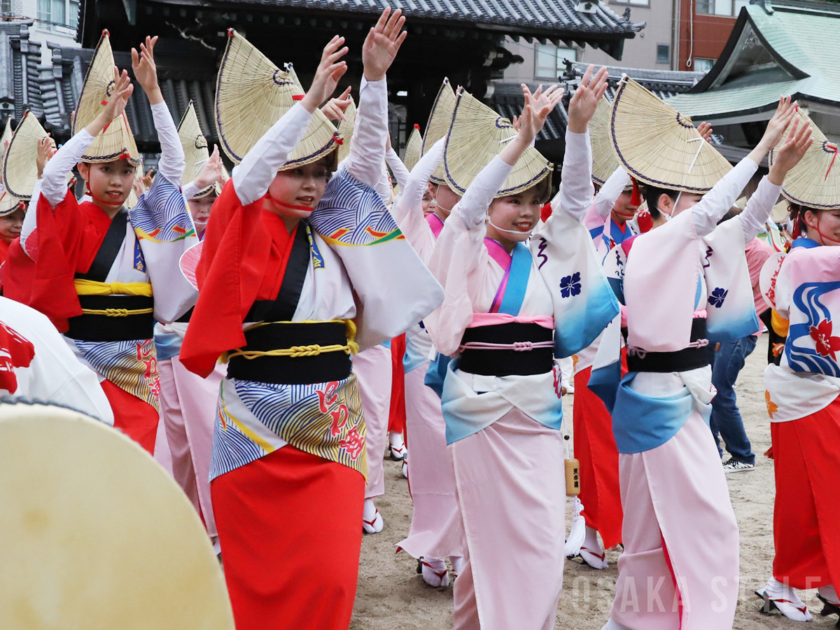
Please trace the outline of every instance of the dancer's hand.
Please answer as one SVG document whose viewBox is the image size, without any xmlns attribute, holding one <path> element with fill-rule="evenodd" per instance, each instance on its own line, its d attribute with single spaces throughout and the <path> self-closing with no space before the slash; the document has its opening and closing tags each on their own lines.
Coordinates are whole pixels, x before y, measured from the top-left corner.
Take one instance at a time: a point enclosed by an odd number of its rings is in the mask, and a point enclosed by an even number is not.
<svg viewBox="0 0 840 630">
<path fill-rule="evenodd" d="M 100 113 L 86 128 L 87 132 L 95 137 L 108 125 L 116 118 L 123 114 L 129 98 L 133 92 L 133 86 L 126 70 L 120 72 L 117 67 L 114 67 L 114 85 L 110 96 L 103 109 Z"/>
<path fill-rule="evenodd" d="M 329 100 L 321 109 L 327 118 L 332 121 L 346 121 L 346 117 L 345 113 L 352 101 L 349 97 L 352 87 L 347 87 L 340 97 Z"/>
<path fill-rule="evenodd" d="M 205 189 L 219 181 L 221 177 L 222 169 L 222 163 L 219 152 L 218 145 L 215 145 L 212 153 L 209 158 L 204 164 L 195 178 L 194 182 L 200 191 Z"/>
<path fill-rule="evenodd" d="M 41 179 L 45 165 L 46 165 L 56 151 L 56 147 L 54 139 L 48 136 L 45 136 L 37 141 L 37 153 L 36 157 L 37 173 L 37 179 Z"/>
<path fill-rule="evenodd" d="M 707 122 L 702 122 L 697 128 L 698 132 L 705 141 L 711 142 L 711 138 L 713 131 L 711 124 Z"/>
<path fill-rule="evenodd" d="M 522 84 L 525 105 L 518 121 L 518 134 L 530 145 L 544 125 L 548 116 L 560 102 L 564 93 L 564 89 L 557 86 L 551 86 L 544 91 L 542 85 L 532 94 L 526 84 Z"/>
<path fill-rule="evenodd" d="M 782 185 L 786 176 L 800 161 L 813 143 L 812 127 L 797 115 L 790 124 L 790 130 L 787 138 L 780 147 L 775 151 L 773 163 L 769 170 L 768 179 L 775 185 Z"/>
<path fill-rule="evenodd" d="M 407 32 L 401 30 L 406 20 L 399 9 L 391 13 L 390 7 L 386 7 L 374 27 L 370 31 L 363 45 L 362 54 L 365 78 L 369 81 L 378 81 L 383 79 L 391 66 L 402 44 L 407 36 Z"/>
<path fill-rule="evenodd" d="M 594 65 L 589 65 L 572 97 L 569 106 L 569 121 L 568 126 L 569 130 L 575 133 L 583 133 L 587 131 L 589 122 L 594 115 L 598 105 L 608 86 L 608 68 L 602 67 L 593 77 Z"/>
<path fill-rule="evenodd" d="M 147 36 L 144 43 L 140 43 L 140 53 L 134 48 L 131 49 L 132 62 L 132 67 L 135 77 L 143 88 L 151 104 L 153 105 L 163 102 L 163 96 L 158 83 L 157 73 L 154 58 L 154 49 L 155 45 L 158 40 L 157 36 L 151 37 Z"/>
<path fill-rule="evenodd" d="M 347 70 L 347 63 L 339 60 L 348 53 L 348 48 L 343 46 L 345 39 L 335 35 L 324 48 L 320 62 L 309 90 L 301 101 L 302 106 L 311 113 L 329 98 L 335 90 L 340 79 Z"/>
</svg>

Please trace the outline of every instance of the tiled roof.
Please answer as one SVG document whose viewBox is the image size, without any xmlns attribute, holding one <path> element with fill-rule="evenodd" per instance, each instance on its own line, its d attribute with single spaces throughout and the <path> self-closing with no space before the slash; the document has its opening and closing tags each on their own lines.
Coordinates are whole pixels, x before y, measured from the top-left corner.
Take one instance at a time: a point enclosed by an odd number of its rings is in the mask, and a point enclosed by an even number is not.
<svg viewBox="0 0 840 630">
<path fill-rule="evenodd" d="M 665 99 L 687 91 L 702 77 L 703 73 L 635 69 L 631 68 L 609 67 L 609 86 L 606 94 L 611 100 L 622 74 L 626 74 L 640 83 L 659 97 Z M 521 112 L 524 102 L 520 83 L 496 83 L 493 97 L 494 107 L 499 114 L 509 119 Z M 537 141 L 558 140 L 564 138 L 568 117 L 565 107 L 567 100 L 566 100 L 550 114 L 545 126 L 538 136 Z M 574 63 L 569 70 L 577 77 L 566 83 L 571 94 L 578 79 L 586 70 L 587 64 Z M 537 84 L 529 85 L 532 90 L 536 89 Z"/>
<path fill-rule="evenodd" d="M 611 11 L 603 0 L 601 4 L 594 0 L 594 13 L 577 12 L 575 0 L 360 0 L 246 0 L 237 0 L 225 4 L 296 9 L 321 10 L 336 13 L 379 14 L 387 6 L 402 9 L 407 17 L 459 22 L 507 27 L 507 33 L 531 31 L 560 36 L 558 32 L 585 35 L 600 34 L 631 36 L 643 26 L 635 24 Z M 167 4 L 200 4 L 190 0 L 163 0 Z"/>
<path fill-rule="evenodd" d="M 775 106 L 780 94 L 790 94 L 795 97 L 840 106 L 840 51 L 837 46 L 836 34 L 840 28 L 840 10 L 829 2 L 797 2 L 789 1 L 774 3 L 771 14 L 760 5 L 750 5 L 743 8 L 722 56 L 704 79 L 689 93 L 670 99 L 669 104 L 688 116 L 720 117 L 735 114 L 749 114 L 768 110 Z"/>
</svg>

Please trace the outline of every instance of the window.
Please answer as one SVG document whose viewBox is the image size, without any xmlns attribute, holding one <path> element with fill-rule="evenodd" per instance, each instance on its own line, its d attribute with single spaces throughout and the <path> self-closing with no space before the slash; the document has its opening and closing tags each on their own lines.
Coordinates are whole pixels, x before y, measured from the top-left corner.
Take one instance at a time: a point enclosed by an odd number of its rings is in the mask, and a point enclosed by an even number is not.
<svg viewBox="0 0 840 630">
<path fill-rule="evenodd" d="M 11 14 L 12 10 L 11 5 L 11 0 L 2 0 L 0 3 L 0 13 L 7 14 Z"/>
<path fill-rule="evenodd" d="M 564 60 L 577 61 L 577 52 L 575 48 L 558 47 L 552 44 L 541 44 L 537 43 L 535 47 L 535 77 L 549 79 L 556 81 L 561 73 L 565 70 Z"/>
<path fill-rule="evenodd" d="M 693 61 L 693 71 L 698 72 L 708 72 L 714 65 L 716 61 L 715 59 L 703 58 L 695 58 Z"/>
<path fill-rule="evenodd" d="M 657 55 L 656 64 L 670 64 L 670 46 L 667 44 L 657 44 Z"/>
<path fill-rule="evenodd" d="M 749 5 L 749 0 L 697 0 L 696 11 L 697 14 L 702 14 L 722 16 L 737 16 L 743 6 Z"/>
<path fill-rule="evenodd" d="M 625 4 L 645 6 L 649 6 L 649 0 L 610 0 L 610 4 Z"/>
<path fill-rule="evenodd" d="M 79 0 L 38 0 L 38 20 L 42 22 L 50 30 L 58 30 L 54 27 L 76 28 L 78 21 L 79 6 L 80 4 Z"/>
</svg>

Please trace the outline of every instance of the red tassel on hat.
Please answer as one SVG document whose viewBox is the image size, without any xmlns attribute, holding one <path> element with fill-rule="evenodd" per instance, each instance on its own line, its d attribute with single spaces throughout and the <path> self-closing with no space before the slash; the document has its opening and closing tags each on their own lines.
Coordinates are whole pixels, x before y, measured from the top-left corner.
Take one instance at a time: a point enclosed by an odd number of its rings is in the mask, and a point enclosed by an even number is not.
<svg viewBox="0 0 840 630">
<path fill-rule="evenodd" d="M 631 205 L 638 207 L 642 204 L 642 200 L 637 180 L 631 177 L 632 184 L 633 188 L 631 200 Z"/>
<path fill-rule="evenodd" d="M 292 98 L 295 101 L 302 101 L 305 95 L 293 95 Z"/>
<path fill-rule="evenodd" d="M 419 132 L 420 127 L 419 124 L 414 124 L 414 129 L 417 129 Z"/>
</svg>

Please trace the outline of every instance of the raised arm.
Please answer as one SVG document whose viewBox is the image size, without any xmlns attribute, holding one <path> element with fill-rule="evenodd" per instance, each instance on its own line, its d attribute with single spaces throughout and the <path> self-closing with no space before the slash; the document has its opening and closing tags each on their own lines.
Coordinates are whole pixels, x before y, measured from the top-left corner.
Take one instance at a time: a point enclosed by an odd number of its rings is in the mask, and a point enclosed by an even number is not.
<svg viewBox="0 0 840 630">
<path fill-rule="evenodd" d="M 392 14 L 390 8 L 385 8 L 375 27 L 371 29 L 364 43 L 362 52 L 364 75 L 361 83 L 355 130 L 345 168 L 355 179 L 372 188 L 376 188 L 381 176 L 386 153 L 388 113 L 386 74 L 407 35 L 402 29 L 405 21 L 399 9 Z"/>
<path fill-rule="evenodd" d="M 410 213 L 419 213 L 422 220 L 422 200 L 427 188 L 429 180 L 442 159 L 445 137 L 435 143 L 432 147 L 418 162 L 410 173 L 405 184 L 401 184 L 402 194 L 392 213 L 396 222 L 401 225 Z"/>
<path fill-rule="evenodd" d="M 346 62 L 339 59 L 347 53 L 343 37 L 335 36 L 324 49 L 321 60 L 309 90 L 301 101 L 297 103 L 278 121 L 273 125 L 245 156 L 241 162 L 232 172 L 235 192 L 243 205 L 249 205 L 264 196 L 277 172 L 286 162 L 289 155 L 304 136 L 314 111 L 332 94 L 340 78 L 346 71 Z"/>
<path fill-rule="evenodd" d="M 410 172 L 406 167 L 402 160 L 396 152 L 390 145 L 390 139 L 386 154 L 386 161 L 396 179 L 400 189 L 404 191 L 407 185 L 410 174 Z"/>
<path fill-rule="evenodd" d="M 597 108 L 599 102 L 607 88 L 608 70 L 602 67 L 596 74 L 591 64 L 584 74 L 569 104 L 569 121 L 565 137 L 566 143 L 563 167 L 563 173 L 559 193 L 552 202 L 553 211 L 557 210 L 556 203 L 559 202 L 560 208 L 575 220 L 582 222 L 587 210 L 592 206 L 594 195 L 594 187 L 591 180 L 592 156 L 588 125 Z"/>
<path fill-rule="evenodd" d="M 813 142 L 812 133 L 812 128 L 810 124 L 800 124 L 801 120 L 797 115 L 790 124 L 790 133 L 781 147 L 776 151 L 774 161 L 767 176 L 762 179 L 756 191 L 750 198 L 744 211 L 738 217 L 742 224 L 744 230 L 746 242 L 750 241 L 762 231 L 780 195 L 785 178 L 790 170 L 798 164 Z"/>
<path fill-rule="evenodd" d="M 150 103 L 155 126 L 161 146 L 161 158 L 158 165 L 158 174 L 180 188 L 182 176 L 185 168 L 185 158 L 183 148 L 180 142 L 175 123 L 165 103 L 158 82 L 154 57 L 154 48 L 158 38 L 146 36 L 144 43 L 140 43 L 140 53 L 132 47 L 132 68 L 136 78 L 143 88 Z"/>
<path fill-rule="evenodd" d="M 781 139 L 786 129 L 796 115 L 796 105 L 791 103 L 790 96 L 781 97 L 776 113 L 768 123 L 764 136 L 755 149 L 724 177 L 691 209 L 697 234 L 702 237 L 712 232 L 720 220 L 732 206 L 757 170 L 764 157 Z M 749 217 L 760 212 L 757 199 L 754 208 L 742 221 L 751 221 Z M 781 174 L 777 171 L 777 177 Z"/>
<path fill-rule="evenodd" d="M 602 186 L 595 198 L 594 204 L 599 216 L 603 219 L 609 218 L 615 204 L 630 182 L 630 177 L 622 166 L 618 166 L 615 170 Z"/>
</svg>

